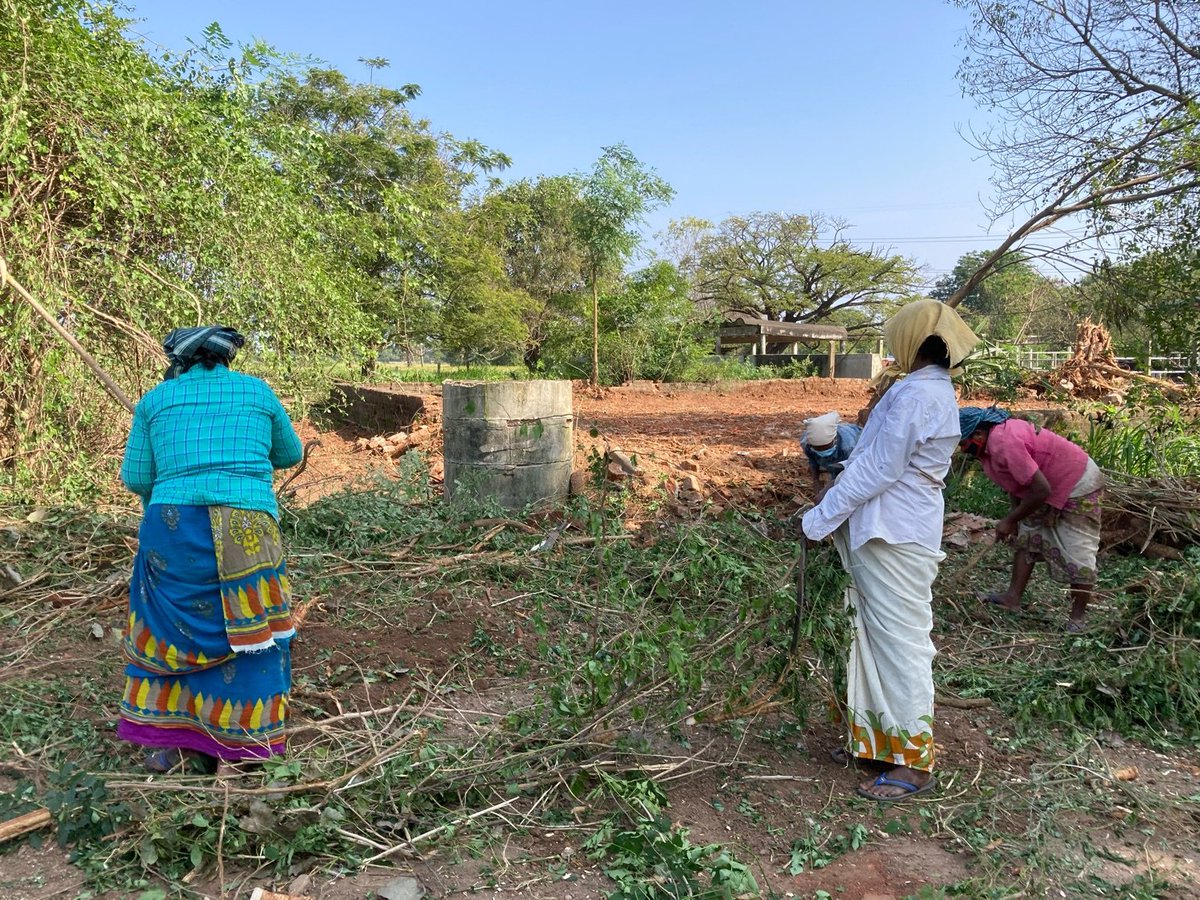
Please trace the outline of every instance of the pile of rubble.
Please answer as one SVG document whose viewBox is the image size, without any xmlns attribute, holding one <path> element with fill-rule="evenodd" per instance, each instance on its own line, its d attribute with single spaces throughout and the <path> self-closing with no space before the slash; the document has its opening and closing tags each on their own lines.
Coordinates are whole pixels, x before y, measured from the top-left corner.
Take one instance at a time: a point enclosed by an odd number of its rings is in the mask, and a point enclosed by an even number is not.
<svg viewBox="0 0 1200 900">
<path fill-rule="evenodd" d="M 414 427 L 409 431 L 398 431 L 385 436 L 379 435 L 368 438 L 358 438 L 355 442 L 355 449 L 395 459 L 412 449 L 429 449 L 434 443 L 434 434 L 430 426 L 425 424 Z"/>
<path fill-rule="evenodd" d="M 708 448 L 701 446 L 694 449 L 687 457 L 668 462 L 660 459 L 650 465 L 650 470 L 634 455 L 621 450 L 609 448 L 604 455 L 604 475 L 608 484 L 639 493 L 645 498 L 661 496 L 660 491 L 665 491 L 668 500 L 667 509 L 679 517 L 691 517 L 702 509 L 709 515 L 720 515 L 733 500 L 733 495 L 718 477 L 706 476 L 702 465 L 709 455 Z M 571 493 L 585 492 L 592 476 L 589 470 L 581 469 L 572 474 Z"/>
</svg>

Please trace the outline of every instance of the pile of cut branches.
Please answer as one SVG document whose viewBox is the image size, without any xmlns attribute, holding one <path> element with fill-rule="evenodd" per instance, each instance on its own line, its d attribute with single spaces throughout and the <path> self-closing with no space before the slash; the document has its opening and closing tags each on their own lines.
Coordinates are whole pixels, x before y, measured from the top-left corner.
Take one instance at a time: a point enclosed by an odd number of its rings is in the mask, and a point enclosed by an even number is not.
<svg viewBox="0 0 1200 900">
<path fill-rule="evenodd" d="M 1181 549 L 1200 543 L 1200 478 L 1175 476 L 1143 477 L 1107 469 L 1104 505 L 1104 545 L 1111 547 L 1125 547 L 1142 554 L 1159 558 L 1182 559 Z"/>
</svg>

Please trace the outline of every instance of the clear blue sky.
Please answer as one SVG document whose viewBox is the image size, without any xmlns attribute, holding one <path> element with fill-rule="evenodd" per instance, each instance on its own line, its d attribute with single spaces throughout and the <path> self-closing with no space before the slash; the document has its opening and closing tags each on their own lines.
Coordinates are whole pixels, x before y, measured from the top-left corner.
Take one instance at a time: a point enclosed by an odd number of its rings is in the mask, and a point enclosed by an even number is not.
<svg viewBox="0 0 1200 900">
<path fill-rule="evenodd" d="M 696 216 L 713 220 L 758 210 L 828 214 L 848 221 L 852 240 L 911 256 L 931 280 L 948 271 L 963 252 L 994 247 L 1010 225 L 1003 221 L 988 231 L 989 166 L 955 129 L 987 123 L 984 115 L 962 96 L 955 77 L 966 13 L 938 0 L 871 0 L 842 4 L 819 0 L 755 0 L 515 2 L 435 2 L 223 0 L 129 0 L 138 23 L 132 30 L 151 46 L 181 50 L 215 20 L 235 43 L 261 37 L 282 51 L 315 57 L 366 81 L 360 57 L 386 57 L 391 65 L 374 77 L 385 84 L 419 83 L 424 93 L 410 107 L 438 130 L 481 141 L 512 156 L 511 178 L 587 170 L 604 145 L 622 142 L 677 189 L 674 203 L 648 220 L 647 235 L 662 229 L 670 218 Z"/>
</svg>

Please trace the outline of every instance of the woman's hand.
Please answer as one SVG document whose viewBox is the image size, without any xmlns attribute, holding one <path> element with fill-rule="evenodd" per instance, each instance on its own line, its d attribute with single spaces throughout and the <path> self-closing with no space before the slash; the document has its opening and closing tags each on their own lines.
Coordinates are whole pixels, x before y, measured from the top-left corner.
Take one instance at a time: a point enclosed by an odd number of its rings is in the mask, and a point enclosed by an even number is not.
<svg viewBox="0 0 1200 900">
<path fill-rule="evenodd" d="M 1041 471 L 1036 471 L 1021 501 L 1011 509 L 1010 513 L 998 522 L 995 531 L 998 540 L 1006 542 L 1018 534 L 1018 523 L 1035 513 L 1040 513 L 1050 492 L 1049 482 Z"/>
<path fill-rule="evenodd" d="M 790 520 L 796 535 L 799 540 L 803 541 L 806 546 L 813 547 L 817 542 L 811 539 L 805 534 L 802 520 L 802 513 L 807 510 L 803 509 L 792 515 L 794 516 Z"/>
<path fill-rule="evenodd" d="M 1016 536 L 1018 532 L 1018 521 L 1011 516 L 1006 516 L 997 522 L 995 528 L 996 540 L 1003 542 L 1007 542 Z"/>
</svg>

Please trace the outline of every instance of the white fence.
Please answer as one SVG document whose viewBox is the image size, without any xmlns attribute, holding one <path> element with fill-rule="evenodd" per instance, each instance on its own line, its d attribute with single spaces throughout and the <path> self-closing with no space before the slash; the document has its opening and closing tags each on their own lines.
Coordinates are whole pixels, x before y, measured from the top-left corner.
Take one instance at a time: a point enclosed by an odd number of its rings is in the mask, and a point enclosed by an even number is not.
<svg viewBox="0 0 1200 900">
<path fill-rule="evenodd" d="M 1043 371 L 1055 369 L 1062 365 L 1071 355 L 1070 351 L 1044 351 L 1018 347 L 1013 350 L 1014 358 L 1018 365 L 1026 369 L 1037 371 Z"/>
<path fill-rule="evenodd" d="M 1148 371 L 1150 375 L 1163 378 L 1180 380 L 1189 374 L 1195 374 L 1194 358 L 1190 359 L 1186 354 L 1175 354 L 1166 356 L 1149 356 L 1148 361 Z"/>
<path fill-rule="evenodd" d="M 1183 380 L 1186 376 L 1199 374 L 1194 359 L 1184 353 L 1161 356 L 1149 356 L 1146 371 L 1151 376 L 1168 379 Z M 1049 351 L 1019 347 L 1011 349 L 1014 360 L 1023 368 L 1036 371 L 1048 371 L 1060 367 L 1071 355 L 1071 350 Z M 1122 368 L 1137 370 L 1137 360 L 1132 357 L 1117 357 L 1116 361 Z"/>
</svg>

